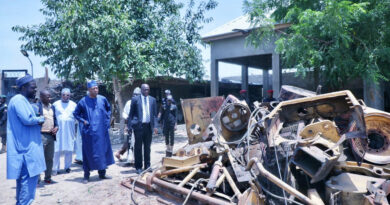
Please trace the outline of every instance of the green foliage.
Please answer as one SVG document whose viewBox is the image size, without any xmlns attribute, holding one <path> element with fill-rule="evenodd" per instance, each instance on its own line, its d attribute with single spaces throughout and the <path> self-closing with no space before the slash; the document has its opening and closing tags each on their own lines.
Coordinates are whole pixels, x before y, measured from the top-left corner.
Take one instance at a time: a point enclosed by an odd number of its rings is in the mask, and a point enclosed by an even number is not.
<svg viewBox="0 0 390 205">
<path fill-rule="evenodd" d="M 45 8 L 41 10 L 46 17 L 46 21 L 42 24 L 24 27 L 16 26 L 12 29 L 24 35 L 19 39 L 26 42 L 21 48 L 32 51 L 37 55 L 47 57 L 43 64 L 50 66 L 57 75 L 66 79 L 70 78 L 79 81 L 84 81 L 88 78 L 100 77 L 98 78 L 109 83 L 114 77 L 123 81 L 130 77 L 134 79 L 140 78 L 144 79 L 158 75 L 179 76 L 192 80 L 199 79 L 203 76 L 203 69 L 200 52 L 196 45 L 199 41 L 198 32 L 201 24 L 208 21 L 202 14 L 208 10 L 213 9 L 216 5 L 215 1 L 203 2 L 196 11 L 190 8 L 186 17 L 181 19 L 179 9 L 184 6 L 171 0 L 41 0 Z M 199 15 L 201 18 L 192 18 Z M 188 25 L 193 25 L 189 30 Z"/>
<path fill-rule="evenodd" d="M 361 0 L 352 1 L 330 0 L 319 1 L 299 0 L 272 0 L 268 1 L 258 0 L 245 0 L 244 7 L 249 14 L 254 25 L 259 26 L 266 25 L 253 32 L 247 40 L 251 43 L 258 46 L 261 41 L 268 39 L 276 34 L 280 38 L 276 41 L 277 51 L 283 55 L 284 66 L 298 68 L 298 73 L 305 74 L 308 70 L 318 69 L 332 88 L 342 87 L 348 80 L 359 77 L 377 82 L 381 80 L 389 80 L 390 74 L 390 0 Z M 273 31 L 274 22 L 283 23 L 291 23 L 291 28 L 277 33 Z"/>
</svg>

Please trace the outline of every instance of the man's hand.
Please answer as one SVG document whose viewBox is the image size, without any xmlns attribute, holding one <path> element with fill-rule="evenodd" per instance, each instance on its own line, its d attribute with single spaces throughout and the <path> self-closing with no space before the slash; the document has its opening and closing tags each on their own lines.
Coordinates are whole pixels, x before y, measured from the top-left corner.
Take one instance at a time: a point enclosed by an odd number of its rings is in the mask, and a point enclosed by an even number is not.
<svg viewBox="0 0 390 205">
<path fill-rule="evenodd" d="M 156 128 L 154 128 L 154 134 L 157 134 L 158 133 L 158 129 Z"/>
<path fill-rule="evenodd" d="M 58 127 L 53 127 L 55 128 L 52 128 L 50 132 L 51 132 L 52 135 L 56 135 L 56 134 L 58 131 Z"/>
<path fill-rule="evenodd" d="M 88 121 L 84 121 L 84 125 L 88 125 L 89 124 Z"/>
<path fill-rule="evenodd" d="M 38 124 L 41 125 L 44 123 L 45 119 L 43 116 L 39 116 L 38 119 Z"/>
</svg>

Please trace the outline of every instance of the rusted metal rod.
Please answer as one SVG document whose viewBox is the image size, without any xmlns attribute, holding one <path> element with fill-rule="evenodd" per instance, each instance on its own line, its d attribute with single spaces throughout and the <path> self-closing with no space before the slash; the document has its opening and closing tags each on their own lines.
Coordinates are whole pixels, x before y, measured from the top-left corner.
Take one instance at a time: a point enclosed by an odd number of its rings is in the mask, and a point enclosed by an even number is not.
<svg viewBox="0 0 390 205">
<path fill-rule="evenodd" d="M 213 192 L 215 190 L 216 186 L 216 184 L 217 180 L 222 168 L 222 164 L 221 159 L 222 161 L 222 154 L 217 161 L 214 164 L 211 174 L 209 178 L 209 180 L 206 187 L 207 192 Z"/>
<path fill-rule="evenodd" d="M 218 179 L 216 183 L 215 189 L 216 188 L 218 188 L 224 180 L 226 176 L 224 173 L 218 178 Z"/>
<path fill-rule="evenodd" d="M 318 205 L 325 205 L 325 204 L 322 200 L 319 194 L 316 189 L 309 189 L 308 192 L 308 196 L 311 200 L 316 201 L 314 202 Z"/>
<path fill-rule="evenodd" d="M 221 168 L 223 169 L 223 172 L 229 184 L 233 190 L 235 194 L 238 197 L 236 198 L 240 198 L 242 195 L 240 191 L 236 185 L 233 179 L 226 168 L 225 167 Z"/>
<path fill-rule="evenodd" d="M 277 177 L 264 168 L 264 167 L 259 161 L 258 163 L 258 159 L 255 157 L 256 158 L 252 158 L 249 162 L 246 169 L 247 171 L 251 169 L 251 167 L 255 164 L 257 167 L 261 175 L 262 175 L 269 180 L 279 187 L 291 194 L 295 196 L 300 200 L 307 204 L 311 204 L 312 205 L 316 204 L 316 203 L 306 196 Z"/>
<path fill-rule="evenodd" d="M 198 167 L 194 169 L 179 183 L 179 185 L 177 186 L 182 187 L 200 170 L 200 167 Z"/>
<path fill-rule="evenodd" d="M 216 189 L 221 185 L 224 180 L 226 175 L 223 173 L 222 173 L 220 177 L 218 179 L 215 186 L 214 190 L 211 192 L 209 192 L 205 195 L 211 196 L 214 192 L 215 194 L 215 189 Z"/>
<path fill-rule="evenodd" d="M 199 164 L 191 166 L 184 167 L 170 170 L 159 173 L 158 171 L 156 174 L 158 176 L 165 176 L 163 175 L 167 176 L 180 173 L 185 172 L 187 172 L 198 167 L 200 168 L 204 168 L 207 167 L 207 164 L 205 163 L 201 164 Z"/>
<path fill-rule="evenodd" d="M 158 177 L 155 177 L 148 176 L 148 178 L 150 177 L 153 185 L 154 184 L 161 187 L 162 187 L 171 191 L 176 192 L 183 195 L 188 195 L 190 192 L 190 190 L 165 181 L 157 178 Z M 209 196 L 196 192 L 192 192 L 191 195 L 195 200 L 197 200 L 202 203 L 213 205 L 229 205 L 231 204 L 227 202 L 219 199 L 213 198 Z"/>
<path fill-rule="evenodd" d="M 161 187 L 154 184 L 152 186 L 154 191 L 155 191 L 165 198 L 168 199 L 173 200 L 178 202 L 182 202 L 183 200 L 183 198 L 178 195 L 173 193 L 166 190 L 166 188 Z M 197 204 L 193 203 L 191 201 L 186 204 L 190 205 L 195 205 Z M 157 198 L 158 200 L 158 197 Z"/>
</svg>

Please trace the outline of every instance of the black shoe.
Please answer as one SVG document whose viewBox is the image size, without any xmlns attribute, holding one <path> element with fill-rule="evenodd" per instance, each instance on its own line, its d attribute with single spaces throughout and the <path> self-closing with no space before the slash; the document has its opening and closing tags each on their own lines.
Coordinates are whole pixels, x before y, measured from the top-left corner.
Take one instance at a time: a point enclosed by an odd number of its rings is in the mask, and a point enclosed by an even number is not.
<svg viewBox="0 0 390 205">
<path fill-rule="evenodd" d="M 82 182 L 83 184 L 87 184 L 89 182 L 89 178 L 83 178 Z"/>
<path fill-rule="evenodd" d="M 77 164 L 82 165 L 83 163 L 83 161 L 79 160 L 75 160 L 74 163 Z"/>
<path fill-rule="evenodd" d="M 53 179 L 46 179 L 43 181 L 47 184 L 54 184 L 58 182 L 51 180 Z"/>
<path fill-rule="evenodd" d="M 70 167 L 69 169 L 68 167 L 65 171 L 67 172 L 65 173 L 70 173 L 71 171 Z"/>
<path fill-rule="evenodd" d="M 124 163 L 121 165 L 119 166 L 126 167 L 131 167 L 131 163 Z"/>
<path fill-rule="evenodd" d="M 137 174 L 141 174 L 142 173 L 142 169 L 137 169 L 136 172 Z"/>
<path fill-rule="evenodd" d="M 99 178 L 102 179 L 112 179 L 112 177 L 105 175 L 100 175 Z"/>
<path fill-rule="evenodd" d="M 166 157 L 172 157 L 172 152 L 166 151 Z"/>
</svg>

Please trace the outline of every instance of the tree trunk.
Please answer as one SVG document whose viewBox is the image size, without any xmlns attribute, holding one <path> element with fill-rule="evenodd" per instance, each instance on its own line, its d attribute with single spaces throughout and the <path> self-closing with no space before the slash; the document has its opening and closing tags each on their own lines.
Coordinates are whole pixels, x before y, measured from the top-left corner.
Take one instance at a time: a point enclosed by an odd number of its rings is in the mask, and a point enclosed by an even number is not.
<svg viewBox="0 0 390 205">
<path fill-rule="evenodd" d="M 313 75 L 314 79 L 314 89 L 315 89 L 319 86 L 320 82 L 320 69 L 317 67 L 315 67 L 313 72 L 314 76 Z"/>
<path fill-rule="evenodd" d="M 125 119 L 122 118 L 122 114 L 124 107 L 124 106 L 121 94 L 120 93 L 122 88 L 121 85 L 120 81 L 115 77 L 113 77 L 113 85 L 115 97 L 115 101 L 117 102 L 119 108 L 120 126 L 120 135 L 121 139 L 125 139 L 124 138 Z"/>
</svg>

